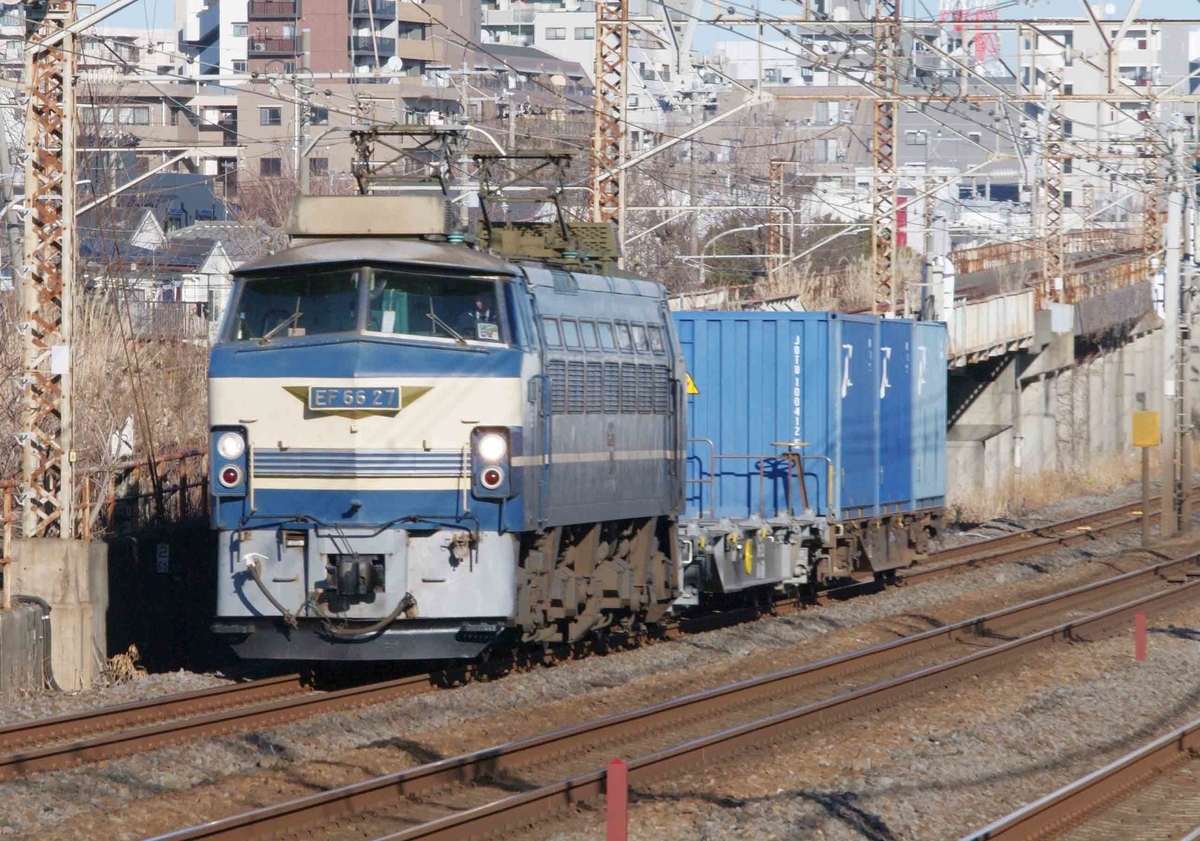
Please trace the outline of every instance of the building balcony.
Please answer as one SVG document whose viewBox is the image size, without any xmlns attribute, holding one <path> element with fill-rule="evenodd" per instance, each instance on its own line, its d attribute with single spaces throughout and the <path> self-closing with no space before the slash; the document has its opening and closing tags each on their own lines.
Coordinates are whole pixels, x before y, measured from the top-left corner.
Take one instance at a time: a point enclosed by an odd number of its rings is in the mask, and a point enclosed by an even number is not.
<svg viewBox="0 0 1200 841">
<path fill-rule="evenodd" d="M 422 40 L 401 38 L 396 43 L 396 55 L 403 60 L 410 61 L 423 61 L 427 62 L 436 61 L 440 58 L 437 43 L 432 40 Z"/>
<path fill-rule="evenodd" d="M 500 10 L 484 9 L 482 23 L 483 27 L 504 27 L 524 24 L 531 25 L 539 11 L 535 9 L 510 9 Z"/>
<path fill-rule="evenodd" d="M 248 57 L 252 58 L 259 57 L 269 57 L 282 56 L 287 57 L 299 55 L 301 48 L 299 38 L 267 37 L 253 37 L 248 40 Z"/>
<path fill-rule="evenodd" d="M 372 18 L 377 21 L 384 20 L 389 22 L 396 19 L 396 3 L 391 0 L 353 0 L 352 7 L 352 13 L 355 18 Z"/>
<path fill-rule="evenodd" d="M 248 7 L 248 21 L 277 20 L 295 20 L 299 14 L 298 2 L 294 0 L 250 0 Z"/>
<path fill-rule="evenodd" d="M 363 36 L 350 36 L 348 50 L 358 56 L 374 56 L 377 52 L 381 60 L 396 54 L 396 39 L 392 38 Z"/>
</svg>

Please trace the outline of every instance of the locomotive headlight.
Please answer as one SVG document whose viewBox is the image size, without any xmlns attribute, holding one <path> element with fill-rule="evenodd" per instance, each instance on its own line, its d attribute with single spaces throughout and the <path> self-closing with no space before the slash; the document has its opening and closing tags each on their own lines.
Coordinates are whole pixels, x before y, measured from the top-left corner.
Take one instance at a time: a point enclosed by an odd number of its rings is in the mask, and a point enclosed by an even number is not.
<svg viewBox="0 0 1200 841">
<path fill-rule="evenodd" d="M 477 442 L 477 452 L 481 459 L 487 462 L 493 463 L 501 461 L 507 453 L 507 441 L 503 435 L 492 432 L 480 436 Z"/>
<path fill-rule="evenodd" d="M 240 458 L 245 451 L 245 439 L 241 434 L 234 432 L 226 432 L 218 438 L 216 446 L 217 452 L 224 458 L 232 460 Z"/>
</svg>

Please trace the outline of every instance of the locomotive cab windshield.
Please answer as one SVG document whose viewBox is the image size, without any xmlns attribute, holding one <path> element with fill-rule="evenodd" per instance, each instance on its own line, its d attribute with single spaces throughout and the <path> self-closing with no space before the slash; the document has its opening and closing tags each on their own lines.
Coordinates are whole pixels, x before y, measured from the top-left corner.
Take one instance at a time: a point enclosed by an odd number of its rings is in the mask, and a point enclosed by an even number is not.
<svg viewBox="0 0 1200 841">
<path fill-rule="evenodd" d="M 465 344 L 473 342 L 510 344 L 511 336 L 500 277 L 401 268 L 368 266 L 292 272 L 239 278 L 226 341 L 268 343 L 279 339 L 331 334 L 364 333 Z"/>
</svg>

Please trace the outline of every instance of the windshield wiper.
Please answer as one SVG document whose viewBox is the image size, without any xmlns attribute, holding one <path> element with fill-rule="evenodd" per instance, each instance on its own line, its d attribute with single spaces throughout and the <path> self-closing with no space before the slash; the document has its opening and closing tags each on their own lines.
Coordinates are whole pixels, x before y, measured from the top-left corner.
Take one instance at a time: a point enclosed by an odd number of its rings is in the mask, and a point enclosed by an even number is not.
<svg viewBox="0 0 1200 841">
<path fill-rule="evenodd" d="M 466 339 L 443 320 L 431 311 L 425 315 L 436 325 L 447 331 L 458 344 L 465 346 L 467 345 Z"/>
<path fill-rule="evenodd" d="M 269 331 L 261 337 L 260 342 L 264 344 L 269 342 L 278 332 L 296 322 L 301 317 L 302 313 L 298 310 L 275 326 Z"/>
</svg>

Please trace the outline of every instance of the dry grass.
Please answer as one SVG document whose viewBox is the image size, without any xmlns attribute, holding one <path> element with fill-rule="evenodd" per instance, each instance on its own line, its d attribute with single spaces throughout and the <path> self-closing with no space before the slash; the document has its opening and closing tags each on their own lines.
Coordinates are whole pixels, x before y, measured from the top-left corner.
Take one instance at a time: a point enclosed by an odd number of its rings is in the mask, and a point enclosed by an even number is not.
<svg viewBox="0 0 1200 841">
<path fill-rule="evenodd" d="M 1030 475 L 1012 476 L 998 488 L 985 494 L 972 490 L 963 492 L 964 498 L 956 499 L 952 488 L 948 503 L 955 521 L 977 523 L 1003 517 L 1019 517 L 1073 498 L 1110 495 L 1141 479 L 1141 458 L 1139 453 L 1096 457 L 1088 469 L 1073 471 L 1046 471 Z M 1153 450 L 1151 463 L 1152 479 L 1159 480 L 1161 470 L 1158 451 Z M 1200 447 L 1194 446 L 1193 464 L 1199 464 Z"/>
<path fill-rule="evenodd" d="M 151 339 L 136 336 L 130 326 L 127 311 L 112 296 L 87 295 L 78 304 L 75 323 L 74 386 L 74 444 L 78 464 L 104 469 L 115 462 L 109 451 L 109 438 L 131 415 L 134 420 L 136 453 L 142 457 L 152 452 L 160 454 L 204 443 L 207 429 L 206 378 L 207 345 L 158 333 Z M 21 425 L 21 338 L 16 329 L 14 293 L 4 293 L 0 302 L 0 438 L 12 442 Z M 20 471 L 20 448 L 14 445 L 0 449 L 0 476 L 11 476 Z"/>
<path fill-rule="evenodd" d="M 870 255 L 843 259 L 839 268 L 810 263 L 799 263 L 762 284 L 756 291 L 757 298 L 776 298 L 795 295 L 810 311 L 828 310 L 857 311 L 871 308 L 875 305 Z M 919 281 L 921 274 L 921 258 L 912 251 L 901 249 L 898 256 L 899 277 L 905 286 Z"/>
</svg>

